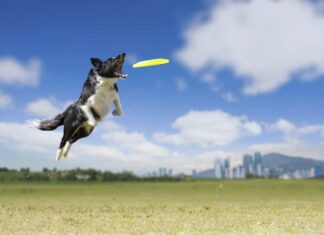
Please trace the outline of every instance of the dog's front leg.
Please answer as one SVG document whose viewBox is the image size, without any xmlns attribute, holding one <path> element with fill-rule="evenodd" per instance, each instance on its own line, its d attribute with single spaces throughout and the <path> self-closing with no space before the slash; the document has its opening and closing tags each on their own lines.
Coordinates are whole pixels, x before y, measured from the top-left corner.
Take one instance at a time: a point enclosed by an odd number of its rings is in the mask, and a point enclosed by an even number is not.
<svg viewBox="0 0 324 235">
<path fill-rule="evenodd" d="M 121 116 L 122 114 L 122 110 L 120 101 L 118 96 L 117 94 L 115 101 L 114 99 L 115 110 L 112 112 L 113 116 Z"/>
</svg>

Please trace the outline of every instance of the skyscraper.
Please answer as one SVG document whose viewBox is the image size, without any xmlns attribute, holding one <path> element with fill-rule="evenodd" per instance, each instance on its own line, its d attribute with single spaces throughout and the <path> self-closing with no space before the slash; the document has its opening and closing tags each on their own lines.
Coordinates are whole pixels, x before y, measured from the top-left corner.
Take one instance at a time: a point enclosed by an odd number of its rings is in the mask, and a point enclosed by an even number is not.
<svg viewBox="0 0 324 235">
<path fill-rule="evenodd" d="M 245 154 L 243 157 L 243 166 L 245 174 L 246 175 L 250 174 L 254 174 L 253 167 L 253 159 L 252 155 L 248 154 Z"/>
<path fill-rule="evenodd" d="M 224 178 L 228 179 L 231 178 L 230 166 L 230 162 L 228 158 L 224 160 L 224 166 L 223 170 L 224 172 L 223 174 Z"/>
<path fill-rule="evenodd" d="M 221 159 L 215 159 L 214 164 L 214 177 L 218 179 L 224 178 L 223 177 L 223 165 Z"/>
<path fill-rule="evenodd" d="M 262 161 L 262 157 L 260 152 L 255 152 L 254 155 L 254 164 L 253 162 L 254 170 L 254 175 L 261 176 L 265 175 L 264 174 L 264 169 Z"/>
</svg>

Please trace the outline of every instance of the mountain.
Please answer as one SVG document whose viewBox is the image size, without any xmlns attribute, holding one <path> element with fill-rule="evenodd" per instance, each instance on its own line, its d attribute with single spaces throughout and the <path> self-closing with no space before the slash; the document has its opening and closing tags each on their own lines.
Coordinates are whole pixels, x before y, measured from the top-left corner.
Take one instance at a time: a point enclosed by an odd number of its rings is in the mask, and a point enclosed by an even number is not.
<svg viewBox="0 0 324 235">
<path fill-rule="evenodd" d="M 306 170 L 312 168 L 319 168 L 324 169 L 324 161 L 316 160 L 308 158 L 295 156 L 290 156 L 278 153 L 270 153 L 262 155 L 262 159 L 263 163 L 265 167 L 271 169 L 280 168 L 285 172 L 293 172 L 293 171 L 302 169 Z"/>
<path fill-rule="evenodd" d="M 214 169 L 208 169 L 197 173 L 197 176 L 195 177 L 202 178 L 213 178 L 214 176 Z"/>
</svg>

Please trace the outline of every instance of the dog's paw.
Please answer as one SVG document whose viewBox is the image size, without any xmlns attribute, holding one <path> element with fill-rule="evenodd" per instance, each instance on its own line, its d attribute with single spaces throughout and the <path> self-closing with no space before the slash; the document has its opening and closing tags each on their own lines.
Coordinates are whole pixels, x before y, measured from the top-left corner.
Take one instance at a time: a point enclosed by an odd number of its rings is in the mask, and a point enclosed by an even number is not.
<svg viewBox="0 0 324 235">
<path fill-rule="evenodd" d="M 57 162 L 58 161 L 63 157 L 63 149 L 58 149 L 56 153 L 56 158 L 55 156 Z"/>
<path fill-rule="evenodd" d="M 112 112 L 113 116 L 121 116 L 122 115 L 122 111 L 117 109 L 116 109 Z"/>
</svg>

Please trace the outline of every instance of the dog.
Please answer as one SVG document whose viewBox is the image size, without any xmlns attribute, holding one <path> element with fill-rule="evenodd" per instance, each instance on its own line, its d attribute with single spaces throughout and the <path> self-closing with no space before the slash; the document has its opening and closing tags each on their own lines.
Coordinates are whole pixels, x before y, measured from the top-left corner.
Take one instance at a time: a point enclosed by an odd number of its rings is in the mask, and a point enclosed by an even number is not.
<svg viewBox="0 0 324 235">
<path fill-rule="evenodd" d="M 92 58 L 90 59 L 93 66 L 90 70 L 87 78 L 83 86 L 83 89 L 79 98 L 76 102 L 67 107 L 65 111 L 57 115 L 53 119 L 38 121 L 40 120 L 29 121 L 28 124 L 43 131 L 51 131 L 64 124 L 64 133 L 56 154 L 56 161 L 60 160 L 63 156 L 67 158 L 71 146 L 79 139 L 89 136 L 101 120 L 109 113 L 112 106 L 114 103 L 115 109 L 111 112 L 115 116 L 122 116 L 122 110 L 118 93 L 117 80 L 120 78 L 124 79 L 129 75 L 123 73 L 122 69 L 126 56 L 124 52 L 115 57 L 112 57 L 104 61 L 97 58 Z"/>
</svg>

